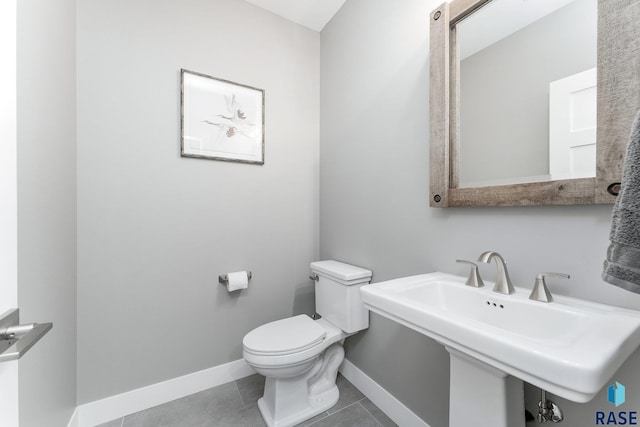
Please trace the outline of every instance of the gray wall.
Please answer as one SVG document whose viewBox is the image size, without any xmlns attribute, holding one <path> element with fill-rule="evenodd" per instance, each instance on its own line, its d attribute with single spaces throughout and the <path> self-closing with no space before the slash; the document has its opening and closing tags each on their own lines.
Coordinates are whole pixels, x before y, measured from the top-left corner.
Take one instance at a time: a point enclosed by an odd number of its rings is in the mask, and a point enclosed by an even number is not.
<svg viewBox="0 0 640 427">
<path fill-rule="evenodd" d="M 78 10 L 78 404 L 84 403 L 242 358 L 241 345 L 243 335 L 260 324 L 297 313 L 313 311 L 313 289 L 308 277 L 308 263 L 318 258 L 319 66 L 319 34 L 238 0 L 136 1 L 79 0 Z M 179 73 L 180 67 L 266 89 L 266 164 L 259 166 L 179 157 Z M 219 274 L 244 269 L 254 272 L 249 290 L 234 295 L 227 293 L 217 280 Z"/>
<path fill-rule="evenodd" d="M 600 274 L 608 242 L 611 206 L 437 209 L 428 207 L 428 15 L 441 2 L 414 0 L 349 0 L 321 34 L 321 83 L 320 258 L 336 259 L 373 269 L 375 282 L 398 277 L 435 271 L 464 275 L 467 269 L 454 263 L 456 258 L 474 259 L 485 249 L 497 250 L 506 257 L 515 286 L 531 288 L 536 273 L 544 271 L 568 272 L 573 276 L 570 281 L 550 281 L 552 292 L 633 308 L 640 309 L 640 296 L 603 283 Z M 434 427 L 446 427 L 448 418 L 448 355 L 438 343 L 373 314 L 369 330 L 347 340 L 347 358 L 354 363 Z M 558 399 L 567 415 L 566 426 L 577 427 L 593 424 L 595 410 L 610 410 L 602 392 L 591 403 L 580 405 Z M 640 367 L 640 355 L 637 351 L 614 378 L 627 386 L 627 411 L 640 408 L 640 379 L 635 373 Z M 495 265 L 480 266 L 482 275 L 489 280 L 495 280 Z M 527 405 L 532 410 L 538 399 L 529 393 Z"/>
<path fill-rule="evenodd" d="M 76 119 L 75 40 L 75 0 L 20 0 L 18 4 L 17 64 L 18 128 L 18 299 L 22 323 L 53 322 L 54 327 L 19 363 L 20 427 L 62 426 L 67 424 L 76 406 Z"/>
<path fill-rule="evenodd" d="M 465 59 L 461 63 L 461 132 L 460 179 L 461 185 L 488 180 L 545 175 L 549 174 L 549 83 L 596 66 L 597 40 L 597 0 L 577 0 Z"/>
</svg>

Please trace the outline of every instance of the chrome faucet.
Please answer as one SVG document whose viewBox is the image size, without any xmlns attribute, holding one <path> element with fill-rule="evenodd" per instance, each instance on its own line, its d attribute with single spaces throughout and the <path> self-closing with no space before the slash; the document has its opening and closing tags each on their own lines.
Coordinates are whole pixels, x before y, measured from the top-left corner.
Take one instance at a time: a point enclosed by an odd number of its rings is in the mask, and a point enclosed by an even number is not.
<svg viewBox="0 0 640 427">
<path fill-rule="evenodd" d="M 504 294 L 512 294 L 516 292 L 511 282 L 508 272 L 506 264 L 503 258 L 499 253 L 492 251 L 486 251 L 481 254 L 478 259 L 479 262 L 490 263 L 492 259 L 495 259 L 497 267 L 497 277 L 493 291 Z"/>
</svg>

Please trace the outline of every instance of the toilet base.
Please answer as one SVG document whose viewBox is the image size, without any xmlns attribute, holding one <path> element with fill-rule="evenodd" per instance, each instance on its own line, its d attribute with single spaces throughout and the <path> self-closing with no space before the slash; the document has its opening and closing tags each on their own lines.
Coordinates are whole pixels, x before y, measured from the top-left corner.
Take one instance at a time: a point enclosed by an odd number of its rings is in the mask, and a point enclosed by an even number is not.
<svg viewBox="0 0 640 427">
<path fill-rule="evenodd" d="M 263 397 L 258 400 L 258 407 L 263 418 L 268 427 L 292 427 L 321 413 L 331 408 L 338 402 L 339 396 L 338 388 L 335 386 L 319 395 L 313 397 L 313 405 L 307 407 L 280 420 L 275 420 L 265 402 Z"/>
<path fill-rule="evenodd" d="M 310 370 L 300 375 L 291 377 L 273 377 L 267 376 L 265 383 L 264 396 L 258 400 L 258 406 L 264 420 L 268 427 L 291 427 L 317 415 L 327 410 L 335 405 L 339 398 L 339 391 L 336 385 L 336 378 L 338 369 L 344 358 L 344 350 L 341 343 L 334 343 L 327 348 L 315 361 Z"/>
</svg>

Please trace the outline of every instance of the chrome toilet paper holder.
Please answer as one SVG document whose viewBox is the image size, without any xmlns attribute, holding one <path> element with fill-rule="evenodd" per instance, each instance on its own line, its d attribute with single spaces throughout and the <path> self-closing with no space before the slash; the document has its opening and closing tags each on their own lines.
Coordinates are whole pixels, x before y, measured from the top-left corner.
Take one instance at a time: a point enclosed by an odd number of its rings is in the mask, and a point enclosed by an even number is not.
<svg viewBox="0 0 640 427">
<path fill-rule="evenodd" d="M 225 285 L 225 286 L 228 285 L 228 275 L 226 274 L 222 274 L 224 275 L 219 275 L 219 283 Z M 252 277 L 252 273 L 249 271 L 247 271 L 247 277 L 249 281 Z"/>
</svg>

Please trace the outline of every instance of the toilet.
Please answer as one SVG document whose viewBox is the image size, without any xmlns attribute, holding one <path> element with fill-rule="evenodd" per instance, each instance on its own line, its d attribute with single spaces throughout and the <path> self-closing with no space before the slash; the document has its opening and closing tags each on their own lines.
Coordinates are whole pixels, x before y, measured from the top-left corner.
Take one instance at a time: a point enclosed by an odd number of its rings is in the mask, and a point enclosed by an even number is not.
<svg viewBox="0 0 640 427">
<path fill-rule="evenodd" d="M 243 340 L 243 358 L 258 373 L 266 377 L 264 396 L 258 400 L 258 407 L 268 427 L 286 427 L 293 426 L 327 410 L 337 403 L 339 396 L 336 380 L 337 371 L 344 358 L 343 342 L 345 338 L 367 328 L 369 324 L 368 310 L 364 308 L 360 296 L 360 287 L 370 282 L 373 273 L 369 270 L 332 260 L 310 263 L 315 281 L 316 311 L 322 318 L 314 320 L 306 315 L 300 315 L 264 324 L 246 334 Z"/>
</svg>

